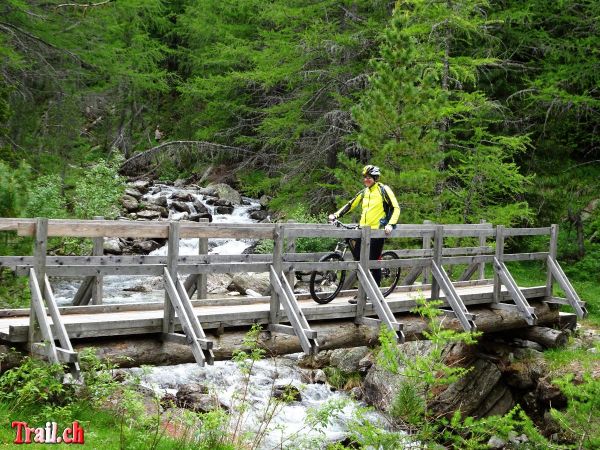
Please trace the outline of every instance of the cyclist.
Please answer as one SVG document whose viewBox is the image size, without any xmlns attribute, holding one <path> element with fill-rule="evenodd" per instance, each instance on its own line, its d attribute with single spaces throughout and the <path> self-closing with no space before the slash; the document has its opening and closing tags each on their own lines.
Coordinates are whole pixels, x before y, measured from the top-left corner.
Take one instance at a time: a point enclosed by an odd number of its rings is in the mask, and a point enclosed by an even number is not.
<svg viewBox="0 0 600 450">
<path fill-rule="evenodd" d="M 381 172 L 378 166 L 367 165 L 362 169 L 363 183 L 365 188 L 358 192 L 352 199 L 336 212 L 328 216 L 329 220 L 333 221 L 343 216 L 360 205 L 362 209 L 359 226 L 368 226 L 375 229 L 383 228 L 388 236 L 399 220 L 400 208 L 397 200 L 390 187 L 379 182 Z M 380 259 L 383 249 L 385 238 L 376 238 L 371 240 L 369 259 L 374 260 Z M 357 239 L 355 245 L 350 247 L 355 260 L 360 259 L 361 239 Z M 382 276 L 381 269 L 372 269 L 371 272 L 378 286 L 380 285 Z M 348 301 L 352 303 L 357 303 L 355 298 Z"/>
</svg>

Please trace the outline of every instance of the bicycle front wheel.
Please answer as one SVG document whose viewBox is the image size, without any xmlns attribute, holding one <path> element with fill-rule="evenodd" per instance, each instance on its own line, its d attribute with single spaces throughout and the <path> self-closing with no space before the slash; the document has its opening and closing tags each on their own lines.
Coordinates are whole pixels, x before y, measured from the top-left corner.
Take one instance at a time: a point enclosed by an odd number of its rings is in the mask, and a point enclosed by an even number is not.
<svg viewBox="0 0 600 450">
<path fill-rule="evenodd" d="M 400 267 L 391 267 L 387 268 L 385 266 L 382 270 L 382 277 L 380 287 L 383 296 L 386 297 L 393 292 L 397 285 L 399 281 L 401 273 Z M 387 251 L 382 254 L 381 260 L 386 261 L 392 260 L 399 259 L 398 255 L 392 251 Z"/>
<path fill-rule="evenodd" d="M 310 294 L 314 301 L 320 304 L 325 304 L 330 302 L 338 295 L 342 288 L 346 277 L 346 270 L 333 270 L 313 271 L 311 274 L 309 284 Z M 332 253 L 321 258 L 318 262 L 331 262 L 344 261 L 341 255 L 337 253 Z"/>
</svg>

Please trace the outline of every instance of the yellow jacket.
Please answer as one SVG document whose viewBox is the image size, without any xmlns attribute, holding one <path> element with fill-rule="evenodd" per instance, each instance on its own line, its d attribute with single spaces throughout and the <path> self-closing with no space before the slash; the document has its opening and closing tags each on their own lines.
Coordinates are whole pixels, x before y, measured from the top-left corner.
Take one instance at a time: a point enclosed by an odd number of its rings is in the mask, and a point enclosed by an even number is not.
<svg viewBox="0 0 600 450">
<path fill-rule="evenodd" d="M 389 207 L 394 209 L 387 224 L 393 225 L 397 224 L 400 214 L 400 208 L 397 200 L 392 190 L 386 185 L 376 182 L 369 188 L 365 188 L 357 193 L 352 200 L 347 203 L 334 214 L 336 218 L 338 218 L 353 210 L 360 204 L 362 211 L 359 226 L 370 226 L 371 228 L 378 229 L 382 227 L 380 220 L 386 217 L 384 205 L 385 200 L 382 194 L 384 189 L 389 201 Z"/>
</svg>

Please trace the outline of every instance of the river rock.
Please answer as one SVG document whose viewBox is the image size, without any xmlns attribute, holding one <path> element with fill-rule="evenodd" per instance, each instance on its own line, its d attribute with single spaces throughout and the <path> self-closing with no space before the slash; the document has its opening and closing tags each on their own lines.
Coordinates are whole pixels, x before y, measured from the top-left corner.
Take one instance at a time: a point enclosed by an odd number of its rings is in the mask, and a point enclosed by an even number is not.
<svg viewBox="0 0 600 450">
<path fill-rule="evenodd" d="M 134 197 L 125 194 L 121 198 L 121 204 L 123 205 L 124 209 L 128 211 L 129 212 L 137 211 L 138 210 L 140 206 L 138 200 Z"/>
<path fill-rule="evenodd" d="M 159 211 L 147 210 L 146 208 L 145 210 L 139 211 L 137 214 L 137 218 L 149 220 L 154 220 L 160 218 L 161 215 Z"/>
<path fill-rule="evenodd" d="M 129 183 L 129 186 L 134 189 L 135 189 L 141 193 L 144 194 L 148 192 L 150 188 L 151 184 L 151 182 L 147 180 L 136 180 L 136 181 Z"/>
<path fill-rule="evenodd" d="M 136 253 L 147 254 L 151 252 L 156 249 L 161 248 L 162 244 L 154 240 L 144 240 L 142 241 L 138 241 L 133 244 L 132 248 Z"/>
<path fill-rule="evenodd" d="M 117 238 L 113 238 L 109 239 L 105 239 L 103 243 L 103 247 L 104 253 L 108 254 L 117 255 L 121 255 L 123 252 L 123 245 L 121 241 Z"/>
<path fill-rule="evenodd" d="M 172 201 L 171 204 L 172 209 L 173 209 L 180 212 L 186 212 L 191 215 L 192 211 L 192 210 L 188 204 L 182 201 Z"/>
<path fill-rule="evenodd" d="M 234 210 L 234 207 L 222 206 L 217 206 L 215 210 L 216 213 L 219 214 L 232 214 Z"/>
<path fill-rule="evenodd" d="M 267 208 L 267 207 L 269 203 L 272 199 L 272 197 L 265 195 L 264 195 L 259 198 L 259 204 L 260 204 L 262 208 Z"/>
<path fill-rule="evenodd" d="M 567 400 L 565 396 L 559 388 L 551 382 L 550 378 L 547 377 L 540 379 L 536 387 L 535 395 L 538 401 L 539 402 L 546 407 L 552 407 L 556 409 L 559 409 L 567 405 Z"/>
<path fill-rule="evenodd" d="M 134 188 L 130 187 L 129 187 L 125 189 L 124 194 L 135 198 L 138 200 L 142 197 L 143 194 L 138 190 Z"/>
<path fill-rule="evenodd" d="M 301 393 L 300 393 L 299 389 L 291 384 L 287 384 L 285 385 L 275 385 L 273 388 L 273 394 L 272 394 L 274 398 L 282 400 L 285 402 L 299 401 L 298 402 L 302 401 Z"/>
<path fill-rule="evenodd" d="M 243 273 L 238 273 L 233 276 L 232 282 L 236 290 L 244 295 L 246 291 L 248 289 L 258 292 L 262 295 L 270 295 L 271 289 L 270 278 L 267 273 L 251 273 L 241 272 Z"/>
<path fill-rule="evenodd" d="M 176 188 L 184 188 L 186 184 L 186 180 L 184 179 L 178 179 L 174 181 L 173 186 Z"/>
<path fill-rule="evenodd" d="M 198 214 L 207 213 L 209 213 L 209 211 L 207 207 L 199 200 L 198 199 L 194 199 L 193 204 L 194 208 Z"/>
<path fill-rule="evenodd" d="M 303 368 L 316 369 L 321 369 L 330 365 L 330 361 L 332 350 L 323 350 L 314 355 L 307 355 L 304 353 L 301 354 L 298 360 L 298 366 Z"/>
<path fill-rule="evenodd" d="M 398 387 L 402 379 L 400 375 L 393 374 L 377 365 L 373 365 L 367 374 L 363 382 L 363 400 L 376 408 L 385 412 L 389 412 Z"/>
<path fill-rule="evenodd" d="M 365 346 L 360 347 L 336 349 L 331 352 L 330 364 L 345 373 L 353 373 L 359 371 L 359 362 L 370 352 L 369 348 Z"/>
<path fill-rule="evenodd" d="M 313 382 L 317 384 L 326 384 L 327 382 L 327 376 L 325 372 L 321 369 L 318 369 L 314 371 L 313 378 Z"/>
<path fill-rule="evenodd" d="M 163 195 L 159 196 L 148 201 L 158 206 L 160 206 L 166 208 L 168 207 L 168 200 L 166 196 Z"/>
<path fill-rule="evenodd" d="M 228 292 L 227 287 L 231 284 L 232 280 L 231 276 L 227 274 L 218 274 L 209 274 L 207 278 L 207 292 L 212 293 L 223 294 Z"/>
<path fill-rule="evenodd" d="M 194 196 L 190 193 L 186 192 L 177 191 L 173 192 L 170 198 L 174 201 L 187 202 L 192 202 L 195 200 Z"/>
<path fill-rule="evenodd" d="M 254 220 L 260 221 L 265 220 L 268 216 L 268 212 L 264 210 L 255 210 L 257 211 L 252 211 L 249 215 L 250 218 Z"/>
<path fill-rule="evenodd" d="M 199 412 L 203 413 L 215 410 L 219 408 L 226 409 L 219 401 L 217 397 L 211 394 L 206 386 L 195 383 L 180 386 L 176 394 L 176 405 L 179 407 L 189 409 L 195 412 Z"/>
<path fill-rule="evenodd" d="M 242 199 L 240 193 L 228 185 L 223 183 L 211 185 L 207 187 L 213 189 L 214 193 L 219 199 L 228 201 L 232 204 L 238 206 L 242 204 Z"/>
<path fill-rule="evenodd" d="M 215 197 L 217 194 L 217 193 L 216 189 L 212 186 L 206 186 L 208 187 L 201 188 L 198 190 L 198 194 L 205 196 Z"/>
<path fill-rule="evenodd" d="M 169 216 L 169 211 L 166 207 L 160 206 L 152 203 L 148 203 L 145 205 L 145 209 L 148 210 L 158 211 L 159 212 L 161 217 L 166 218 L 170 217 Z"/>
</svg>

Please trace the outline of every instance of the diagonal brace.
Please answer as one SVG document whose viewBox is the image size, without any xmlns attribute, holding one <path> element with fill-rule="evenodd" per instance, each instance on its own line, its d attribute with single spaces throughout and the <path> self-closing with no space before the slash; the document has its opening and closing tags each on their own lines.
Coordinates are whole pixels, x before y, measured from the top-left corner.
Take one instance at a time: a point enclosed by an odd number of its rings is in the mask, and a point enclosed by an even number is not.
<svg viewBox="0 0 600 450">
<path fill-rule="evenodd" d="M 587 316 L 588 312 L 585 306 L 585 302 L 582 302 L 560 265 L 552 256 L 548 256 L 547 262 L 549 270 L 550 270 L 554 278 L 558 281 L 559 285 L 566 295 L 568 302 L 574 309 L 579 319 Z"/>
<path fill-rule="evenodd" d="M 446 295 L 446 298 L 452 309 L 465 331 L 473 332 L 477 330 L 477 326 L 474 322 L 476 316 L 468 312 L 468 311 L 459 295 L 453 285 L 444 268 L 432 260 L 431 268 L 433 275 Z"/>
<path fill-rule="evenodd" d="M 494 257 L 493 262 L 494 271 L 499 277 L 501 282 L 507 289 L 516 307 L 523 316 L 529 325 L 535 325 L 537 322 L 537 317 L 534 312 L 534 310 L 529 304 L 504 263 L 499 261 L 498 258 Z M 492 303 L 492 307 L 498 307 L 502 308 L 503 303 Z"/>
<path fill-rule="evenodd" d="M 388 328 L 396 333 L 397 342 L 401 343 L 405 341 L 405 337 L 402 331 L 403 325 L 397 322 L 389 306 L 385 300 L 370 271 L 365 271 L 362 266 L 358 265 L 358 270 L 357 272 L 359 280 L 365 291 L 368 297 L 371 301 L 377 314 L 380 319 Z M 362 317 L 357 318 L 357 322 L 362 322 Z"/>
</svg>

